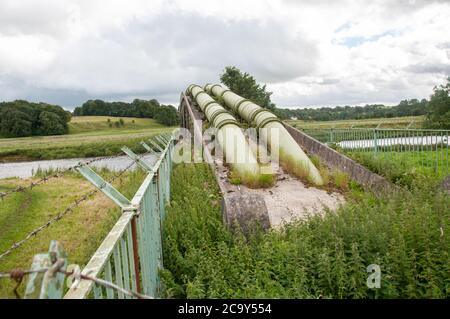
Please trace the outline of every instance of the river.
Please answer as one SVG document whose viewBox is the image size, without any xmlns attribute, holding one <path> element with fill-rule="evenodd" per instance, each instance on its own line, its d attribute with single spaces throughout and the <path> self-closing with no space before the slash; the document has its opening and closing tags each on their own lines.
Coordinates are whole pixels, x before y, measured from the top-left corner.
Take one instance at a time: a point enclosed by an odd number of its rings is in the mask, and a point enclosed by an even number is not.
<svg viewBox="0 0 450 319">
<path fill-rule="evenodd" d="M 80 162 L 91 160 L 96 158 L 74 158 L 72 159 L 44 160 L 38 161 L 19 162 L 9 163 L 4 163 L 0 164 L 0 179 L 12 177 L 25 178 L 31 177 L 39 169 L 43 170 L 56 169 L 67 169 L 76 165 Z M 101 168 L 105 167 L 113 171 L 119 171 L 125 169 L 132 161 L 128 156 L 124 155 L 125 156 L 120 156 L 110 159 L 99 160 L 90 164 L 91 167 Z M 152 155 L 146 155 L 142 158 L 152 164 L 156 161 L 156 156 Z M 131 168 L 134 169 L 135 165 Z"/>
</svg>

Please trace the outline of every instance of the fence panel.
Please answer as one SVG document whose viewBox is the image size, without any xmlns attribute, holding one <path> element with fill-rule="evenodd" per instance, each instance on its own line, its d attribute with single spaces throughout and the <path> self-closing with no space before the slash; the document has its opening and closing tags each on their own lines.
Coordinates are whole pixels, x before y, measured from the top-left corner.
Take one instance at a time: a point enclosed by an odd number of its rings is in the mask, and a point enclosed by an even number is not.
<svg viewBox="0 0 450 319">
<path fill-rule="evenodd" d="M 111 186 L 108 186 L 106 195 L 116 202 L 122 209 L 122 215 L 104 240 L 81 273 L 112 282 L 122 288 L 135 291 L 153 297 L 158 297 L 160 284 L 158 272 L 162 265 L 162 239 L 161 222 L 165 215 L 165 206 L 170 197 L 170 175 L 172 163 L 171 158 L 173 146 L 172 136 L 161 136 L 149 141 L 157 150 L 158 159 L 153 166 L 146 165 L 141 158 L 128 149 L 123 151 L 142 168 L 147 170 L 148 174 L 131 201 L 127 199 Z M 95 299 L 131 298 L 120 291 L 98 286 L 93 281 L 81 281 L 78 287 L 70 289 L 63 298 L 70 299 L 97 298 Z M 99 176 L 87 170 L 81 168 L 80 172 L 97 186 L 104 183 Z"/>
<path fill-rule="evenodd" d="M 329 129 L 303 129 L 304 132 L 322 142 L 347 153 L 362 152 L 367 152 L 382 159 L 403 162 L 409 165 L 423 167 L 430 173 L 439 176 L 446 176 L 450 174 L 449 168 L 450 130 L 402 129 L 362 128 L 341 128 L 337 129 L 331 128 Z"/>
</svg>

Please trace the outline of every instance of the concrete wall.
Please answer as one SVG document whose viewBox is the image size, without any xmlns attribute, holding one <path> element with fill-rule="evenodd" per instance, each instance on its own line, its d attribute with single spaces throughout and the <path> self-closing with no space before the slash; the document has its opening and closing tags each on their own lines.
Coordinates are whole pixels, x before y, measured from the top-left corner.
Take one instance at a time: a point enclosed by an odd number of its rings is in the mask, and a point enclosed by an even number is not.
<svg viewBox="0 0 450 319">
<path fill-rule="evenodd" d="M 354 180 L 362 185 L 363 187 L 368 188 L 378 194 L 395 189 L 395 186 L 383 177 L 370 171 L 370 170 L 344 155 L 338 152 L 288 124 L 284 123 L 285 127 L 295 140 L 307 153 L 319 156 L 325 164 L 332 168 L 335 168 L 349 175 Z"/>
</svg>

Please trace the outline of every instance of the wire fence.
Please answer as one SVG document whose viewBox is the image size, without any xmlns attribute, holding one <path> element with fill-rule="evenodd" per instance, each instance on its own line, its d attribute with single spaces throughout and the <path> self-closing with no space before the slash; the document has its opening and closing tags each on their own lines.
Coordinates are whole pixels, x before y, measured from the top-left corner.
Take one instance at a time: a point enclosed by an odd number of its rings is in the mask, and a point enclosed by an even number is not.
<svg viewBox="0 0 450 319">
<path fill-rule="evenodd" d="M 33 238 L 39 233 L 50 226 L 54 223 L 60 220 L 66 215 L 71 212 L 83 202 L 88 200 L 93 195 L 108 185 L 107 183 L 103 183 L 105 184 L 97 189 L 94 189 L 86 193 L 78 198 L 70 205 L 50 219 L 47 222 L 35 229 L 30 232 L 21 240 L 12 244 L 10 248 L 0 254 L 0 260 L 11 253 L 13 251 L 21 246 L 26 242 L 32 238 Z M 110 179 L 108 183 L 111 183 L 121 176 L 132 167 L 136 163 L 131 162 L 128 166 Z M 92 162 L 92 161 L 86 163 L 77 165 L 73 167 L 74 169 L 79 168 Z M 19 191 L 25 191 L 25 189 Z"/>
<path fill-rule="evenodd" d="M 85 165 L 89 165 L 95 162 L 100 161 L 112 159 L 119 157 L 124 155 L 119 153 L 115 155 L 94 158 L 90 160 L 81 162 L 76 165 L 60 170 L 58 169 L 52 173 L 44 176 L 35 181 L 30 182 L 27 186 L 19 186 L 13 189 L 4 192 L 0 192 L 0 200 L 2 200 L 8 196 L 16 193 L 23 192 L 30 190 L 47 182 L 47 181 L 62 177 L 69 172 L 74 172 L 80 167 Z"/>
<path fill-rule="evenodd" d="M 101 191 L 122 208 L 122 214 L 118 221 L 91 259 L 83 271 L 79 274 L 79 278 L 86 279 L 80 285 L 69 290 L 65 298 L 86 298 L 90 297 L 101 298 L 153 298 L 159 294 L 159 280 L 158 269 L 162 267 L 162 253 L 161 222 L 165 214 L 165 206 L 170 196 L 171 155 L 173 147 L 173 140 L 171 134 L 162 134 L 147 140 L 151 147 L 144 142 L 140 144 L 148 151 L 138 156 L 125 146 L 121 149 L 132 161 L 127 167 L 106 181 L 88 166 L 93 162 L 117 156 L 103 157 L 84 162 L 54 174 L 51 178 L 57 178 L 70 171 L 78 171 L 96 187 L 78 198 L 64 210 L 58 213 L 44 224 L 30 232 L 21 240 L 12 244 L 10 248 L 0 254 L 0 260 L 45 229 L 62 218 L 97 192 Z M 114 188 L 111 183 L 122 175 L 134 165 L 138 165 L 147 172 L 146 178 L 131 201 Z M 51 177 L 47 176 L 25 187 L 20 187 L 3 194 L 3 198 L 15 192 L 22 192 L 30 190 L 34 187 L 45 183 Z M 6 278 L 17 279 L 19 273 L 23 276 L 29 272 L 14 271 L 9 273 L 0 273 L 0 278 Z M 149 154 L 156 156 L 158 161 L 152 166 L 143 158 Z"/>
<path fill-rule="evenodd" d="M 47 297 L 57 297 L 62 295 L 64 281 L 67 277 L 67 283 L 70 283 L 70 286 L 75 289 L 83 280 L 95 283 L 97 286 L 112 290 L 132 298 L 145 299 L 155 299 L 151 297 L 119 286 L 112 282 L 81 273 L 78 266 L 76 265 L 73 270 L 69 271 L 66 268 L 67 263 L 65 258 L 58 258 L 52 261 L 50 254 L 54 254 L 58 252 L 49 251 L 49 258 L 44 255 L 44 261 L 53 263 L 48 267 L 42 268 L 38 266 L 34 268 L 25 270 L 21 269 L 16 269 L 6 272 L 0 272 L 0 279 L 10 279 L 17 283 L 14 289 L 14 293 L 17 299 L 22 299 L 18 290 L 25 277 L 41 274 L 48 274 L 46 279 L 54 280 L 58 280 L 55 275 L 59 273 L 63 275 L 60 286 L 58 285 L 60 291 L 49 291 L 48 286 L 43 288 L 44 278 L 39 282 L 40 278 L 30 278 L 29 283 L 28 281 L 25 297 L 33 297 L 33 292 L 36 290 L 40 290 L 39 296 L 42 297 L 42 293 Z M 50 246 L 51 251 L 53 246 L 62 249 L 62 247 L 58 242 L 53 241 Z M 42 260 L 42 255 L 36 255 L 35 260 Z M 32 266 L 37 266 L 34 262 Z M 28 287 L 32 287 L 34 289 L 29 289 Z"/>
<path fill-rule="evenodd" d="M 386 160 L 397 161 L 402 161 L 408 165 L 421 167 L 426 169 L 429 173 L 440 176 L 445 176 L 450 174 L 449 168 L 450 152 L 450 130 L 442 130 L 409 129 L 353 128 L 337 129 L 332 128 L 328 129 L 303 129 L 302 131 L 318 140 L 346 153 L 361 152 L 369 153 Z"/>
</svg>

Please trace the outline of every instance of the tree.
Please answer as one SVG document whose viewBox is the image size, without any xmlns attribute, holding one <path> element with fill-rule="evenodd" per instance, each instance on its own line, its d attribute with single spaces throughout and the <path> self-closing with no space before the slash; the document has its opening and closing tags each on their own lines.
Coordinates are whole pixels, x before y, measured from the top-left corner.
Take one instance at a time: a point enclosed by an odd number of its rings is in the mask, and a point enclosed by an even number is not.
<svg viewBox="0 0 450 319">
<path fill-rule="evenodd" d="M 6 108 L 1 112 L 0 125 L 0 135 L 7 137 L 19 137 L 30 136 L 32 133 L 32 122 L 30 116 L 25 113 L 21 112 L 16 109 L 11 108 L 7 109 Z"/>
<path fill-rule="evenodd" d="M 171 105 L 161 105 L 157 110 L 156 114 L 155 115 L 155 120 L 162 124 L 169 126 L 173 126 L 178 124 L 178 113 L 176 109 Z"/>
<path fill-rule="evenodd" d="M 59 135 L 67 133 L 63 125 L 61 124 L 60 119 L 58 115 L 54 113 L 45 111 L 42 111 L 39 116 L 39 135 Z"/>
<path fill-rule="evenodd" d="M 428 103 L 428 112 L 426 116 L 425 126 L 429 128 L 442 129 L 450 129 L 450 77 L 448 77 L 446 85 L 441 85 L 433 89 L 434 91 L 430 98 L 430 100 Z"/>
<path fill-rule="evenodd" d="M 227 66 L 224 71 L 220 78 L 221 83 L 225 84 L 228 88 L 237 94 L 247 99 L 248 99 L 262 107 L 272 110 L 276 108 L 275 104 L 271 102 L 271 96 L 272 92 L 266 92 L 266 85 L 261 85 L 257 83 L 255 79 L 251 75 L 247 73 L 243 73 L 237 68 L 233 66 Z"/>
<path fill-rule="evenodd" d="M 71 114 L 59 106 L 42 103 L 33 103 L 22 100 L 17 100 L 12 102 L 6 102 L 0 103 L 0 135 L 6 137 L 17 137 L 37 135 L 49 135 L 66 134 L 68 131 L 68 123 L 71 118 Z"/>
</svg>

